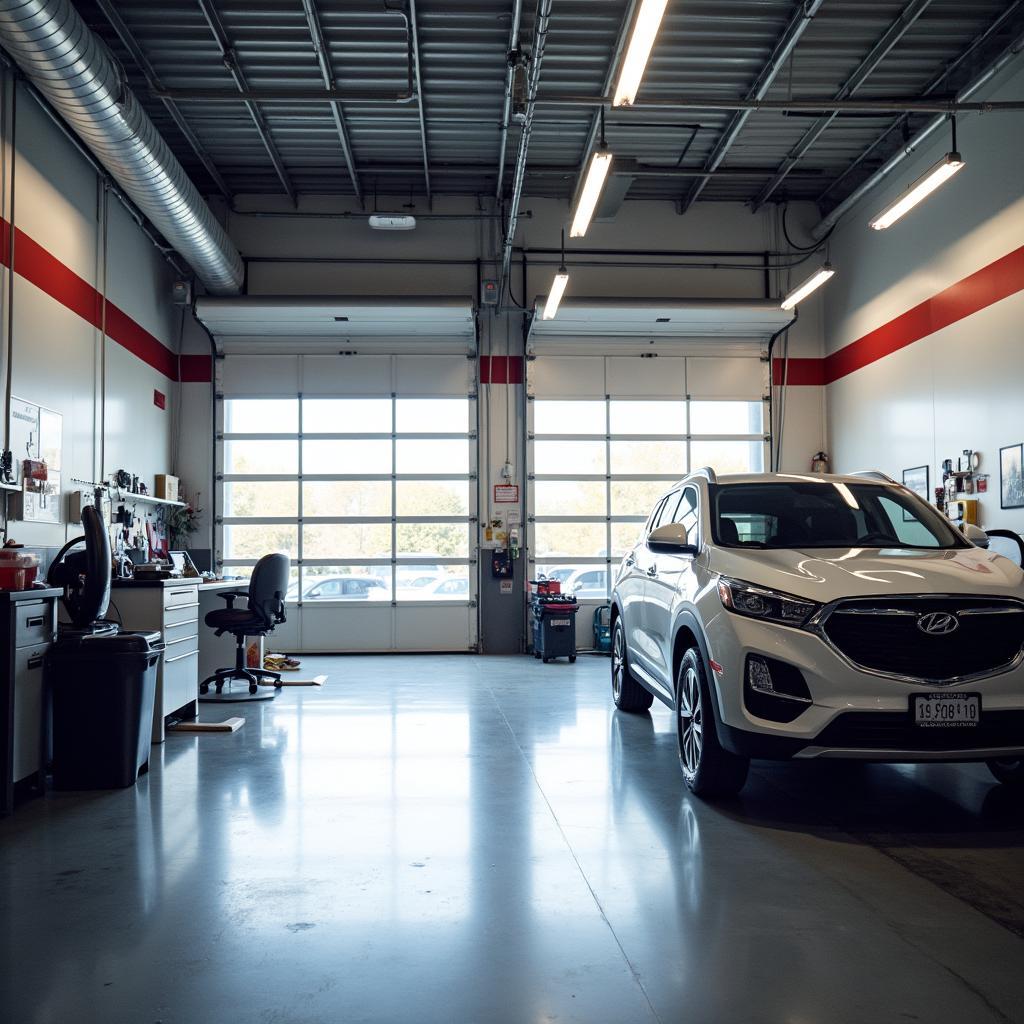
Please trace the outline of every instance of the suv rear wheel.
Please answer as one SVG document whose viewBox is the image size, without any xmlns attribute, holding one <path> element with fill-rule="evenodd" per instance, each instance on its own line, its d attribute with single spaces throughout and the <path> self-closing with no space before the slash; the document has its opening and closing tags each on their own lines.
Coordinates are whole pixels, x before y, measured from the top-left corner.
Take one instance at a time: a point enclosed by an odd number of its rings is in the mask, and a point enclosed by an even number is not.
<svg viewBox="0 0 1024 1024">
<path fill-rule="evenodd" d="M 613 630 L 611 660 L 612 691 L 615 705 L 618 709 L 629 712 L 646 711 L 652 706 L 653 694 L 641 685 L 632 674 L 629 668 L 624 631 L 621 616 L 616 619 Z"/>
<path fill-rule="evenodd" d="M 678 672 L 676 690 L 676 717 L 679 760 L 686 785 L 696 795 L 702 797 L 717 797 L 736 795 L 745 784 L 750 761 L 726 751 L 719 742 L 715 725 L 714 705 L 700 653 L 696 648 L 690 648 L 684 655 Z"/>
</svg>

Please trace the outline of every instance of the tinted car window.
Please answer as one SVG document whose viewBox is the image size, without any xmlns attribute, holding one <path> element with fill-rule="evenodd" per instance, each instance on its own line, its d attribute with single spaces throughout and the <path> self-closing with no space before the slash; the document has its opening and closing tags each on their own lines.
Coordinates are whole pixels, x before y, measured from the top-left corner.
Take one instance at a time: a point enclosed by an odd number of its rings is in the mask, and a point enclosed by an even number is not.
<svg viewBox="0 0 1024 1024">
<path fill-rule="evenodd" d="M 891 486 L 869 483 L 776 481 L 771 482 L 716 485 L 712 488 L 713 530 L 716 542 L 724 546 L 747 546 L 767 548 L 892 547 L 934 548 L 950 549 L 969 546 L 956 530 L 936 511 L 914 494 Z"/>
</svg>

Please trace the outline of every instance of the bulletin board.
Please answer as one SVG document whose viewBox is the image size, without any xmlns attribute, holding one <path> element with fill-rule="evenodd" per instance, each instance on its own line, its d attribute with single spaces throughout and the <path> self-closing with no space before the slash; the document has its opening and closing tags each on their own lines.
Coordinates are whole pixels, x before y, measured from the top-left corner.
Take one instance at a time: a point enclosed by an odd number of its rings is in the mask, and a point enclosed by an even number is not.
<svg viewBox="0 0 1024 1024">
<path fill-rule="evenodd" d="M 57 523 L 62 522 L 62 417 L 60 413 L 12 396 L 11 401 L 10 442 L 14 460 L 15 480 L 22 490 L 21 520 L 34 522 Z M 47 481 L 37 483 L 23 480 L 22 462 L 26 459 L 43 460 L 47 466 Z"/>
</svg>

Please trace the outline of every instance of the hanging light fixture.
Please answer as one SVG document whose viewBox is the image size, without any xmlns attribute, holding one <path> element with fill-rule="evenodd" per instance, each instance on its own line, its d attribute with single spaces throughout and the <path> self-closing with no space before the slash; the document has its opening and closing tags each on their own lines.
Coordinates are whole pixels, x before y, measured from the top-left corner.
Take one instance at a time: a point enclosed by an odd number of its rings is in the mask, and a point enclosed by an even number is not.
<svg viewBox="0 0 1024 1024">
<path fill-rule="evenodd" d="M 611 166 L 613 156 L 607 145 L 604 126 L 604 111 L 602 107 L 600 114 L 600 139 L 592 154 L 580 186 L 577 191 L 573 218 L 570 230 L 570 237 L 576 238 L 584 237 L 595 212 L 603 187 Z"/>
<path fill-rule="evenodd" d="M 965 163 L 957 149 L 956 130 L 956 120 L 952 117 L 952 149 L 943 158 L 912 184 L 902 196 L 888 206 L 869 222 L 869 226 L 876 230 L 884 230 L 890 227 L 940 187 L 964 167 Z"/>
<path fill-rule="evenodd" d="M 826 262 L 810 277 L 788 294 L 781 304 L 782 310 L 791 310 L 801 301 L 815 291 L 833 276 L 835 272 L 830 263 Z"/>
<path fill-rule="evenodd" d="M 646 68 L 663 16 L 668 0 L 642 0 L 633 28 L 612 101 L 612 107 L 631 105 L 634 101 Z"/>
<path fill-rule="evenodd" d="M 546 301 L 542 316 L 543 321 L 554 319 L 568 283 L 569 275 L 565 264 L 564 247 L 565 232 L 563 227 L 561 237 L 561 263 L 553 279 Z"/>
</svg>

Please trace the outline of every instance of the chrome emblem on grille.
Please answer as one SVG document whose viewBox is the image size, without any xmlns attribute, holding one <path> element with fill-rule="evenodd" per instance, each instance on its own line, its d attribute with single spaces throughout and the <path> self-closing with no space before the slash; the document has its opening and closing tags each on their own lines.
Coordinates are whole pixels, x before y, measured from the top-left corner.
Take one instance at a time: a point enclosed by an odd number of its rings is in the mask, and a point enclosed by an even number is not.
<svg viewBox="0 0 1024 1024">
<path fill-rule="evenodd" d="M 931 612 L 919 616 L 916 623 L 919 630 L 928 635 L 933 636 L 947 635 L 958 629 L 960 624 L 958 618 L 951 613 Z"/>
</svg>

